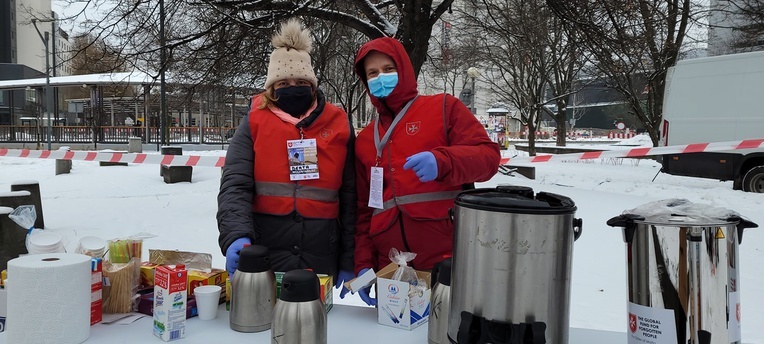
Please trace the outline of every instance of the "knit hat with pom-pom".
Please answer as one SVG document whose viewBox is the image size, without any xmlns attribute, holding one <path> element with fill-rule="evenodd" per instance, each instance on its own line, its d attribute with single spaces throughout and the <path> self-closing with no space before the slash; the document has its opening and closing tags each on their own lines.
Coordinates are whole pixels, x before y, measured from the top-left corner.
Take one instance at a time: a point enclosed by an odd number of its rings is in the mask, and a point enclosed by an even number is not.
<svg viewBox="0 0 764 344">
<path fill-rule="evenodd" d="M 282 24 L 280 31 L 272 37 L 272 43 L 275 49 L 271 54 L 269 63 L 267 76 L 265 84 L 265 88 L 269 87 L 277 81 L 288 78 L 299 79 L 304 79 L 310 81 L 314 88 L 317 87 L 317 79 L 313 70 L 309 53 L 312 49 L 312 39 L 310 33 L 307 29 L 303 30 L 300 23 L 297 19 L 291 19 L 287 22 Z"/>
</svg>

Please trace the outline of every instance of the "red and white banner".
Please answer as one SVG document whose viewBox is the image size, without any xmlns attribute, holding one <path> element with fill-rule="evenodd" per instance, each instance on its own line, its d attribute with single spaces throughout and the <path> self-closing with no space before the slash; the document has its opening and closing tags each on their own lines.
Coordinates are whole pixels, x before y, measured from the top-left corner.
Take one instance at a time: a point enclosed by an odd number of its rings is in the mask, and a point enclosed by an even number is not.
<svg viewBox="0 0 764 344">
<path fill-rule="evenodd" d="M 587 160 L 591 159 L 610 158 L 638 158 L 652 156 L 671 154 L 679 154 L 705 152 L 713 152 L 748 149 L 764 148 L 764 139 L 751 139 L 749 140 L 707 143 L 699 143 L 684 145 L 657 147 L 643 147 L 619 150 L 599 151 L 551 155 L 544 155 L 516 158 L 501 158 L 501 164 L 505 165 L 509 163 L 535 163 L 551 161 Z"/>
<path fill-rule="evenodd" d="M 222 167 L 225 162 L 225 157 L 221 156 L 168 155 L 133 153 L 112 152 L 104 151 L 97 152 L 89 151 L 69 151 L 59 150 L 55 151 L 41 150 L 31 150 L 25 149 L 17 150 L 0 148 L 0 157 L 34 158 L 45 159 L 56 159 L 73 160 L 94 161 L 117 162 L 139 164 L 158 164 L 176 166 L 197 166 Z"/>
<path fill-rule="evenodd" d="M 515 158 L 501 158 L 500 164 L 505 165 L 509 163 L 536 163 L 554 161 L 586 160 L 606 158 L 637 158 L 660 155 L 728 151 L 764 148 L 764 138 L 735 141 L 704 143 L 659 147 L 642 147 L 629 149 L 550 155 L 543 155 Z M 225 162 L 225 156 L 167 155 L 100 151 L 101 152 L 83 151 L 55 151 L 22 149 L 20 150 L 0 148 L 0 157 L 33 158 L 117 162 L 140 164 L 159 164 L 175 166 L 195 166 L 222 167 Z"/>
</svg>

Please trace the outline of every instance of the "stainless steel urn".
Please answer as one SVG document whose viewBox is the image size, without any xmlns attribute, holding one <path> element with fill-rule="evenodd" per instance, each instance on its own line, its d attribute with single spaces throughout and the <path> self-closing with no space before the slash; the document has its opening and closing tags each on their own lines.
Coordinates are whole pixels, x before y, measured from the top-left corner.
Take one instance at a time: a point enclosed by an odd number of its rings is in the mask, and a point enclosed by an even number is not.
<svg viewBox="0 0 764 344">
<path fill-rule="evenodd" d="M 448 338 L 451 343 L 545 343 L 564 344 L 568 343 L 571 269 L 573 243 L 581 234 L 581 220 L 573 218 L 577 206 L 566 196 L 542 192 L 535 193 L 530 187 L 512 186 L 500 186 L 493 189 L 478 189 L 462 192 L 456 198 L 453 261 L 451 280 L 451 300 L 448 327 Z"/>
<path fill-rule="evenodd" d="M 320 283 L 316 274 L 306 270 L 293 270 L 286 273 L 282 278 L 281 291 L 273 313 L 272 344 L 327 344 L 327 321 L 325 309 L 320 297 Z"/>
<path fill-rule="evenodd" d="M 276 284 L 275 275 L 271 268 L 268 249 L 263 246 L 253 245 L 244 247 L 240 252 L 239 265 L 233 277 L 231 287 L 231 298 L 230 327 L 234 330 L 241 332 L 259 332 L 271 328 L 271 323 L 273 308 L 276 302 Z"/>
<path fill-rule="evenodd" d="M 693 203 L 683 199 L 670 199 L 646 204 L 609 219 L 608 225 L 622 228 L 626 244 L 628 303 L 628 319 L 627 335 L 629 344 L 646 342 L 692 344 L 741 344 L 740 309 L 739 247 L 744 229 L 758 226 L 730 210 Z"/>
</svg>

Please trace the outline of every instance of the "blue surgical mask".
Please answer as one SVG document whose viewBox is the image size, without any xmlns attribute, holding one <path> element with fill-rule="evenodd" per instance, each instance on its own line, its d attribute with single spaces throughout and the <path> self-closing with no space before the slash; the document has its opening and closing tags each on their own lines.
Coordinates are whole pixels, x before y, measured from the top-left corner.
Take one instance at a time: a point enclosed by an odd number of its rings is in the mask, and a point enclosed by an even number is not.
<svg viewBox="0 0 764 344">
<path fill-rule="evenodd" d="M 368 79 L 368 85 L 370 94 L 378 98 L 383 98 L 389 95 L 394 89 L 398 82 L 398 73 L 380 73 L 376 78 Z"/>
</svg>

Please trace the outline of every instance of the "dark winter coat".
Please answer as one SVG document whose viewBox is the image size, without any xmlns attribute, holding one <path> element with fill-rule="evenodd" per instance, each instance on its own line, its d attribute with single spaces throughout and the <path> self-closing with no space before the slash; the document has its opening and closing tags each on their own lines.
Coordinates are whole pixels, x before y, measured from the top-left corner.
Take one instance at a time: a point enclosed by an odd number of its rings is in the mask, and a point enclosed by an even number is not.
<svg viewBox="0 0 764 344">
<path fill-rule="evenodd" d="M 354 130 L 350 126 L 351 134 L 347 144 L 347 156 L 342 174 L 342 186 L 338 191 L 340 211 L 337 219 L 315 219 L 305 218 L 296 212 L 285 216 L 253 213 L 252 209 L 255 186 L 254 166 L 255 154 L 249 120 L 245 118 L 236 131 L 228 148 L 218 198 L 218 208 L 217 217 L 219 234 L 219 244 L 224 255 L 231 242 L 246 236 L 255 244 L 263 245 L 269 248 L 273 271 L 287 271 L 299 268 L 311 268 L 317 273 L 334 274 L 339 270 L 353 271 L 354 238 L 356 215 L 356 202 L 354 156 Z M 326 105 L 323 93 L 319 90 L 317 98 L 317 107 L 311 114 L 296 125 L 295 132 L 302 126 L 307 128 L 323 113 Z M 286 142 L 274 142 L 273 149 L 286 146 Z M 250 114 L 263 114 L 253 104 Z"/>
</svg>

